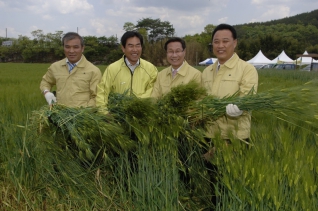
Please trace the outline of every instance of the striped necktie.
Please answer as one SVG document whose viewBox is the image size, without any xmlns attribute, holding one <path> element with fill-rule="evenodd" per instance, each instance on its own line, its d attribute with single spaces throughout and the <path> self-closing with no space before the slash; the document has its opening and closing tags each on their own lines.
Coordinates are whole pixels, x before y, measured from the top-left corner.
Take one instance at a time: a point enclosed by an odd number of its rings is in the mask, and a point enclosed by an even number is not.
<svg viewBox="0 0 318 211">
<path fill-rule="evenodd" d="M 172 72 L 172 78 L 174 78 L 175 77 L 177 73 L 177 69 L 174 69 Z"/>
<path fill-rule="evenodd" d="M 69 73 L 71 73 L 72 69 L 77 65 L 75 64 L 71 64 L 73 63 L 68 62 L 69 69 Z"/>
</svg>

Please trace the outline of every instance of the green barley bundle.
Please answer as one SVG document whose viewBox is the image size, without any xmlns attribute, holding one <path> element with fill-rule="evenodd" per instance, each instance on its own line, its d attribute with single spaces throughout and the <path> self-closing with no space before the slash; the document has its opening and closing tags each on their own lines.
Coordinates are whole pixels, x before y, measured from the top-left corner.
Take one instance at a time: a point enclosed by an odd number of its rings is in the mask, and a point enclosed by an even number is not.
<svg viewBox="0 0 318 211">
<path fill-rule="evenodd" d="M 225 115 L 226 109 L 227 104 L 235 104 L 242 110 L 248 111 L 257 110 L 266 110 L 271 111 L 284 108 L 290 110 L 295 110 L 288 106 L 278 103 L 285 98 L 285 95 L 273 95 L 269 93 L 264 93 L 256 94 L 250 93 L 246 95 L 241 97 L 237 95 L 239 93 L 235 93 L 235 94 L 228 96 L 220 98 L 211 95 L 207 96 L 200 101 L 196 104 L 189 110 L 189 114 L 192 118 L 191 119 L 192 121 L 203 120 L 215 121 L 220 117 Z"/>
<path fill-rule="evenodd" d="M 121 119 L 130 126 L 131 133 L 135 135 L 134 139 L 139 143 L 137 150 L 132 152 L 136 155 L 138 166 L 138 173 L 131 178 L 138 177 L 136 184 L 140 193 L 145 194 L 145 198 L 141 197 L 133 203 L 143 203 L 145 210 L 153 210 L 158 206 L 162 209 L 171 210 L 171 206 L 177 206 L 169 201 L 175 201 L 178 194 L 178 190 L 182 190 L 182 196 L 186 197 L 191 194 L 187 192 L 197 192 L 197 195 L 201 197 L 200 200 L 208 200 L 208 192 L 202 193 L 202 187 L 210 187 L 205 185 L 201 185 L 199 181 L 206 181 L 203 174 L 201 174 L 199 168 L 204 172 L 204 167 L 202 161 L 203 148 L 200 143 L 203 132 L 199 129 L 190 128 L 185 117 L 186 111 L 190 105 L 200 99 L 205 93 L 204 89 L 194 82 L 173 88 L 171 92 L 156 101 L 153 99 L 140 99 L 122 94 L 111 94 L 108 107 L 111 114 L 120 121 Z M 179 173 L 192 179 L 178 182 L 177 178 Z M 165 199 L 161 200 L 163 192 L 171 196 L 169 200 Z M 144 204 L 143 200 L 147 199 L 148 197 L 152 203 Z M 158 184 L 158 186 L 144 185 L 145 181 L 149 184 Z M 193 203 L 188 200 L 181 203 Z M 191 190 L 190 186 L 196 187 Z"/>
<path fill-rule="evenodd" d="M 222 98 L 218 98 L 210 95 L 205 97 L 200 101 L 192 105 L 187 112 L 191 122 L 196 125 L 203 122 L 205 124 L 210 121 L 214 121 L 220 117 L 226 115 L 226 105 L 231 103 L 237 105 L 240 109 L 248 112 L 253 111 L 265 112 L 270 115 L 273 115 L 281 119 L 288 121 L 295 121 L 300 120 L 305 121 L 309 120 L 314 121 L 315 119 L 317 97 L 315 91 L 318 82 L 311 81 L 301 86 L 298 86 L 286 89 L 274 89 L 255 94 L 251 89 L 250 93 L 244 96 L 238 96 L 238 93 L 228 96 Z"/>
<path fill-rule="evenodd" d="M 153 100 L 149 98 L 137 98 L 136 96 L 132 95 L 131 96 L 126 94 L 126 93 L 121 94 L 117 93 L 110 93 L 109 98 L 108 109 L 112 117 L 113 116 L 117 122 L 125 122 L 127 123 L 137 121 L 144 124 L 150 121 L 155 118 L 154 117 L 155 113 L 157 112 L 155 106 L 154 108 Z"/>
<path fill-rule="evenodd" d="M 32 125 L 39 131 L 41 135 L 53 136 L 58 143 L 56 144 L 66 149 L 70 149 L 78 153 L 79 158 L 84 161 L 91 161 L 99 157 L 106 159 L 108 151 L 119 152 L 123 150 L 129 150 L 134 144 L 124 135 L 124 131 L 119 125 L 114 122 L 112 117 L 99 113 L 97 108 L 88 107 L 86 108 L 72 108 L 61 105 L 54 105 L 51 109 L 47 106 L 43 106 L 40 110 L 32 112 Z"/>
<path fill-rule="evenodd" d="M 202 97 L 206 95 L 206 92 L 204 88 L 194 81 L 189 82 L 191 83 L 186 84 L 182 84 L 176 87 L 173 87 L 170 92 L 165 95 L 157 101 L 158 109 L 164 114 L 177 114 L 183 116 L 188 109 L 190 105 L 191 105 L 202 98 Z"/>
<path fill-rule="evenodd" d="M 184 126 L 182 124 L 189 119 L 191 124 L 196 126 L 205 124 L 210 121 L 214 121 L 225 114 L 225 108 L 227 104 L 232 103 L 237 105 L 241 110 L 250 111 L 259 111 L 266 112 L 281 118 L 287 118 L 288 114 L 297 113 L 309 120 L 314 119 L 316 98 L 314 93 L 316 82 L 307 83 L 303 86 L 294 87 L 289 89 L 279 90 L 274 89 L 264 92 L 256 94 L 251 93 L 244 96 L 237 96 L 237 93 L 233 95 L 221 98 L 217 98 L 213 96 L 204 96 L 205 92 L 198 84 L 191 82 L 191 83 L 173 88 L 169 93 L 157 101 L 148 98 L 144 99 L 136 98 L 138 97 L 117 94 L 110 98 L 109 109 L 111 115 L 106 115 L 99 113 L 97 108 L 70 108 L 60 105 L 55 105 L 51 110 L 46 106 L 33 114 L 40 131 L 46 128 L 52 128 L 55 135 L 58 131 L 66 140 L 70 140 L 78 148 L 80 156 L 90 159 L 94 158 L 93 148 L 107 147 L 117 152 L 123 149 L 128 149 L 133 145 L 123 134 L 127 133 L 128 128 L 141 136 L 145 133 L 151 133 L 153 127 L 157 127 L 165 130 L 172 129 L 176 131 L 182 131 Z M 168 124 L 166 128 L 161 127 L 164 124 Z"/>
</svg>

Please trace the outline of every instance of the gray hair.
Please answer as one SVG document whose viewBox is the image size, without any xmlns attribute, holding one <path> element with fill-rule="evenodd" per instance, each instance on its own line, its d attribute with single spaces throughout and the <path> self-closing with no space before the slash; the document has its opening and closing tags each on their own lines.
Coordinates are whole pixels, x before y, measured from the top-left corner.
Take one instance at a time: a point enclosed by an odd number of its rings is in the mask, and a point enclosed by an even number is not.
<svg viewBox="0 0 318 211">
<path fill-rule="evenodd" d="M 73 32 L 69 32 L 67 33 L 63 36 L 62 41 L 63 46 L 64 46 L 64 42 L 67 41 L 77 38 L 80 39 L 81 45 L 83 48 L 84 44 L 84 39 L 77 33 Z"/>
</svg>

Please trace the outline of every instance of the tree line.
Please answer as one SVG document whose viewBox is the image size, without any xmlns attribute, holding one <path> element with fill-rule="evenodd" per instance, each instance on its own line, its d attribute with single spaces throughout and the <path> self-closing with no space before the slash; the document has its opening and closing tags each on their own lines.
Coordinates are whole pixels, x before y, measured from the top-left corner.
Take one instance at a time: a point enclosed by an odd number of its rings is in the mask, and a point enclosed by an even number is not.
<svg viewBox="0 0 318 211">
<path fill-rule="evenodd" d="M 262 50 L 263 54 L 270 59 L 274 59 L 284 50 L 290 58 L 296 59 L 296 54 L 302 54 L 305 50 L 309 53 L 318 53 L 318 23 L 317 19 L 318 15 L 318 10 L 298 16 L 298 23 L 294 17 L 286 18 L 276 21 L 238 25 L 234 25 L 237 31 L 238 39 L 237 54 L 244 60 L 248 60 L 255 56 L 259 50 Z M 63 48 L 61 41 L 63 35 L 63 31 L 57 31 L 53 33 L 44 34 L 42 30 L 31 31 L 32 38 L 20 35 L 17 39 L 0 37 L 0 42 L 11 40 L 12 46 L 0 46 L 0 62 L 50 63 L 64 57 Z M 160 19 L 142 18 L 136 24 L 129 22 L 124 23 L 123 28 L 125 31 L 132 30 L 137 30 L 144 36 L 144 45 L 142 57 L 158 66 L 162 66 L 167 65 L 166 56 L 164 49 L 164 44 L 167 39 L 175 35 L 175 30 L 169 21 L 161 21 Z M 123 55 L 120 46 L 119 39 L 114 36 L 107 37 L 83 36 L 85 43 L 85 49 L 84 53 L 87 59 L 96 64 L 109 64 L 119 59 Z M 215 57 L 211 49 L 211 35 L 215 25 L 209 24 L 204 27 L 202 32 L 197 34 L 184 36 L 187 46 L 186 60 L 192 65 L 196 65 L 201 61 L 211 57 Z"/>
</svg>

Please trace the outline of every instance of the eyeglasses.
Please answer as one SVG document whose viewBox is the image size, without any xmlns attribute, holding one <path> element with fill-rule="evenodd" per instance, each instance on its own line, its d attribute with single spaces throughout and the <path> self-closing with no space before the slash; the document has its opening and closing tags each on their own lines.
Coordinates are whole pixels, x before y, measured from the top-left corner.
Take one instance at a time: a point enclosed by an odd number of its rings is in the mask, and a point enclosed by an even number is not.
<svg viewBox="0 0 318 211">
<path fill-rule="evenodd" d="M 170 55 L 177 54 L 177 55 L 181 54 L 184 50 L 178 49 L 175 51 L 167 51 L 167 54 Z"/>
</svg>

